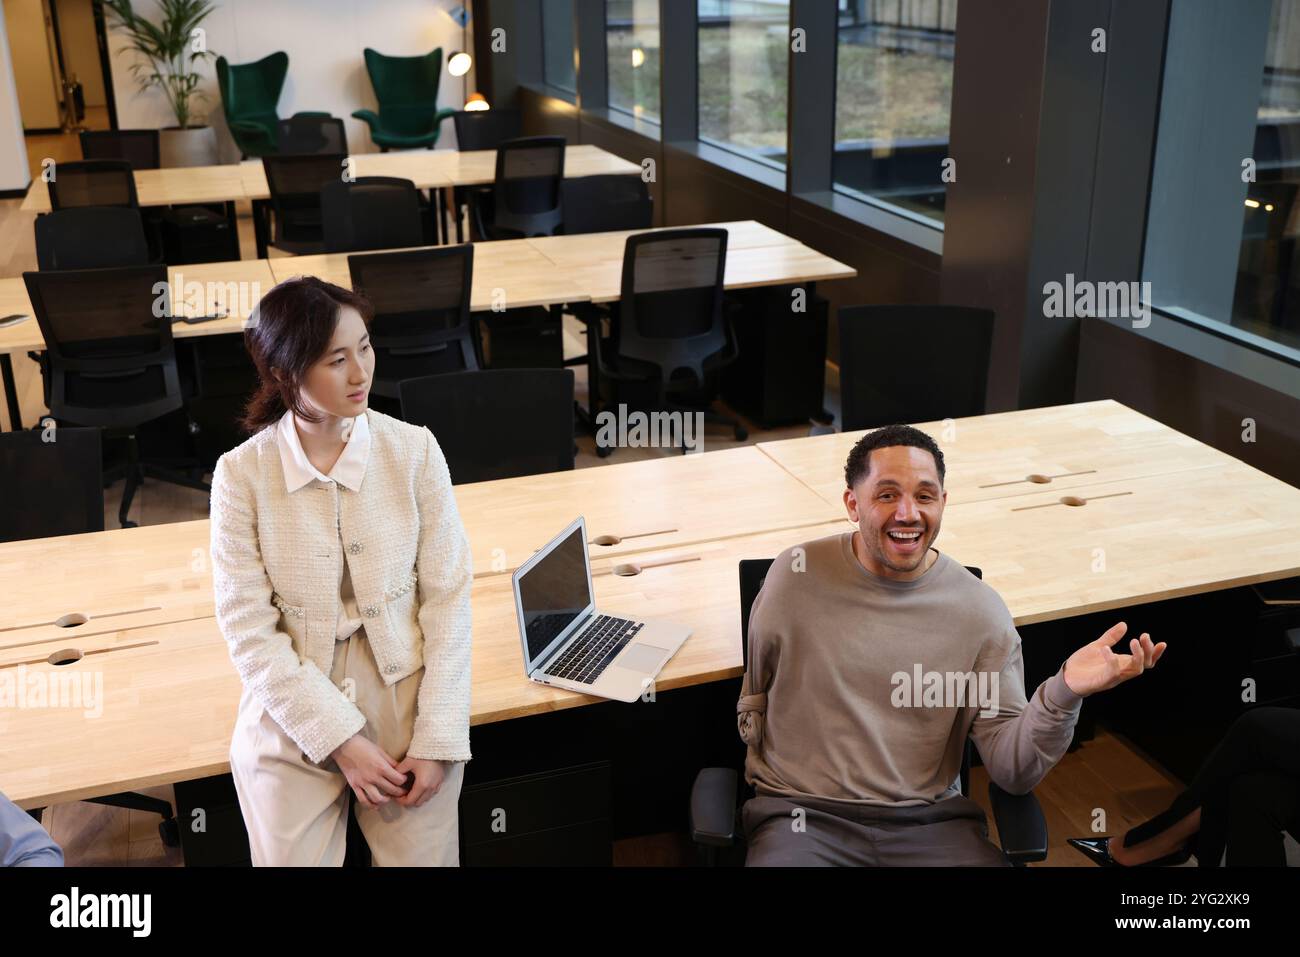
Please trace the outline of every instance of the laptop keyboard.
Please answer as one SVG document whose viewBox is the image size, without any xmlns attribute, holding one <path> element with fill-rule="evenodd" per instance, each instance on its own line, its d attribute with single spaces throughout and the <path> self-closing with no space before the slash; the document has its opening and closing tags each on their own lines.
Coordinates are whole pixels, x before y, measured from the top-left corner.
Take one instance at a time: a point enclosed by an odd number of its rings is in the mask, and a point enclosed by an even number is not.
<svg viewBox="0 0 1300 957">
<path fill-rule="evenodd" d="M 642 623 L 601 614 L 586 629 L 547 670 L 547 675 L 585 684 L 594 683 L 612 660 L 643 627 Z"/>
</svg>

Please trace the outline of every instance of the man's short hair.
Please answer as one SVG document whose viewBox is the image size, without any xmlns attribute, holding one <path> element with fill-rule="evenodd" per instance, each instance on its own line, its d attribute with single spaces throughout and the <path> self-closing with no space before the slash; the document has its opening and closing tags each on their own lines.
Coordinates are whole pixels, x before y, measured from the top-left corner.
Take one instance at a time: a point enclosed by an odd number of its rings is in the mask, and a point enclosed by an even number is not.
<svg viewBox="0 0 1300 957">
<path fill-rule="evenodd" d="M 941 488 L 945 477 L 945 465 L 943 453 L 935 441 L 926 433 L 909 425 L 895 424 L 872 431 L 861 438 L 851 450 L 845 468 L 846 486 L 851 489 L 870 473 L 870 453 L 875 449 L 900 446 L 916 447 L 930 452 L 935 461 Z"/>
</svg>

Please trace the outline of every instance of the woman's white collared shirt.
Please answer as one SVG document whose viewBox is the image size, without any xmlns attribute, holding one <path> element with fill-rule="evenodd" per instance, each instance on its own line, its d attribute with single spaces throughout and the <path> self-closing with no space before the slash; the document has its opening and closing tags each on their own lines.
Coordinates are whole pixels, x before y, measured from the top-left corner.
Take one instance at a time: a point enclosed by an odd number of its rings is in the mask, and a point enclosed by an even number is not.
<svg viewBox="0 0 1300 957">
<path fill-rule="evenodd" d="M 302 446 L 292 411 L 287 411 L 277 425 L 277 441 L 287 489 L 291 493 L 314 482 L 327 487 L 335 481 L 354 492 L 359 491 L 364 475 L 370 447 L 369 427 L 365 414 L 348 420 L 344 430 L 345 440 L 344 449 L 326 477 L 310 461 Z M 345 640 L 358 630 L 364 622 L 355 600 L 346 548 L 339 530 L 340 549 L 344 557 L 339 580 L 340 604 L 336 640 Z"/>
<path fill-rule="evenodd" d="M 384 683 L 390 686 L 423 667 L 409 757 L 452 761 L 469 760 L 471 554 L 452 489 L 446 460 L 429 430 L 368 410 L 357 422 L 339 462 L 323 477 L 306 459 L 291 423 L 282 443 L 281 425 L 266 428 L 220 458 L 213 474 L 211 500 L 211 550 L 216 618 L 245 687 L 312 762 L 319 763 L 366 723 L 363 713 L 329 678 L 341 620 L 349 621 L 340 592 L 345 568 L 354 591 L 354 603 Z"/>
</svg>

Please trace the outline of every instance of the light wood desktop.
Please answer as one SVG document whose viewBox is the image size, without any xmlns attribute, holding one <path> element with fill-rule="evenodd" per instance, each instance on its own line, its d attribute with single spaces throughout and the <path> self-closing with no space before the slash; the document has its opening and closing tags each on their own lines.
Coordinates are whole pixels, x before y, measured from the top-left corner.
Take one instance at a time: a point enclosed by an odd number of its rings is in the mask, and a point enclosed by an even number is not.
<svg viewBox="0 0 1300 957">
<path fill-rule="evenodd" d="M 1231 457 L 1111 399 L 1043 408 L 1006 412 L 939 422 L 919 423 L 915 426 L 933 437 L 944 452 L 949 505 L 1015 496 L 1043 490 L 1063 490 L 1112 480 L 1148 476 L 1234 462 Z M 758 443 L 757 447 L 829 502 L 840 504 L 845 487 L 844 468 L 851 449 L 868 430 Z"/>
<path fill-rule="evenodd" d="M 588 297 L 583 287 L 521 239 L 475 243 L 470 309 L 475 312 L 586 301 Z M 324 254 L 276 258 L 268 262 L 277 282 L 299 275 L 311 275 L 347 288 L 352 287 L 347 253 Z"/>
<path fill-rule="evenodd" d="M 244 180 L 239 165 L 225 165 L 139 170 L 134 172 L 138 201 L 142 207 L 228 202 L 245 198 Z M 23 211 L 41 214 L 51 211 L 48 189 L 48 184 L 38 177 L 33 182 L 20 206 Z"/>
<path fill-rule="evenodd" d="M 1036 491 L 948 506 L 937 546 L 963 564 L 980 566 L 1020 625 L 1300 575 L 1300 491 L 1232 459 L 1216 464 L 1157 474 Z M 29 642 L 0 644 L 0 670 L 20 665 L 49 674 L 53 667 L 39 661 L 70 645 L 84 653 L 82 662 L 59 670 L 103 672 L 104 713 L 96 719 L 68 707 L 0 710 L 0 736 L 13 756 L 0 771 L 0 789 L 27 807 L 223 772 L 239 687 L 213 618 L 178 619 L 167 624 L 110 631 L 31 634 Z M 729 452 L 659 460 L 659 505 L 686 519 L 696 509 L 699 541 L 657 535 L 592 552 L 597 599 L 611 610 L 679 619 L 696 633 L 664 671 L 657 691 L 737 675 L 740 667 L 736 563 L 742 558 L 772 557 L 787 546 L 852 528 L 831 508 L 803 525 L 745 529 L 742 522 L 775 520 L 736 485 L 705 481 L 716 456 L 720 465 Z M 620 522 L 643 506 L 638 485 L 611 467 L 459 487 L 457 494 L 478 562 L 490 563 L 472 586 L 475 628 L 473 722 L 480 723 L 588 704 L 594 698 L 524 682 L 509 577 L 504 574 L 581 510 L 623 533 Z M 204 593 L 167 581 L 160 606 L 171 613 Z M 206 523 L 167 527 L 178 534 L 162 567 L 186 559 L 186 537 Z M 573 483 L 586 474 L 609 473 L 618 480 L 598 494 Z M 76 555 L 63 540 L 46 546 L 45 563 Z M 611 573 L 618 564 L 641 564 L 643 572 L 627 579 Z M 1021 415 L 1062 422 L 1063 410 L 1032 410 Z M 771 477 L 727 464 L 731 475 L 746 473 L 755 487 Z M 101 578 L 112 552 L 101 546 L 97 552 Z M 43 615 L 62 608 L 44 596 Z M 1099 440 L 1084 428 L 1077 444 Z M 0 568 L 5 567 L 9 546 L 0 546 Z M 153 559 L 136 560 L 139 567 L 159 567 Z M 11 581 L 29 572 L 10 569 Z M 105 534 L 141 535 L 141 529 Z M 82 569 L 93 563 L 82 551 Z M 639 476 L 649 485 L 653 469 Z"/>
<path fill-rule="evenodd" d="M 270 198 L 262 162 L 258 159 L 235 164 L 136 171 L 134 175 L 140 206 L 151 206 L 222 202 Z M 494 181 L 496 151 L 412 150 L 399 152 L 351 154 L 354 176 L 392 176 L 412 180 L 419 189 L 488 184 Z M 603 174 L 639 175 L 641 167 L 592 145 L 571 145 L 566 150 L 565 176 L 576 177 Z M 45 213 L 51 211 L 47 183 L 39 178 L 32 183 L 20 207 L 25 212 Z"/>
</svg>

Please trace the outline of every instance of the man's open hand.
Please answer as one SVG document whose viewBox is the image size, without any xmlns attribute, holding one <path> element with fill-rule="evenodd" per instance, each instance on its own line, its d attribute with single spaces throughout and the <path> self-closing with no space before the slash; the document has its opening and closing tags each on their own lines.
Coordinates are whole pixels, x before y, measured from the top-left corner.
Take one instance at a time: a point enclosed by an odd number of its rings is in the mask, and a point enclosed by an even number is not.
<svg viewBox="0 0 1300 957">
<path fill-rule="evenodd" d="M 1098 638 L 1074 652 L 1065 664 L 1064 679 L 1068 687 L 1077 695 L 1084 696 L 1109 689 L 1142 673 L 1156 664 L 1167 647 L 1165 642 L 1153 644 L 1148 633 L 1143 633 L 1139 639 L 1131 639 L 1129 643 L 1130 654 L 1117 654 L 1111 649 L 1127 634 L 1126 622 L 1119 622 Z"/>
</svg>

